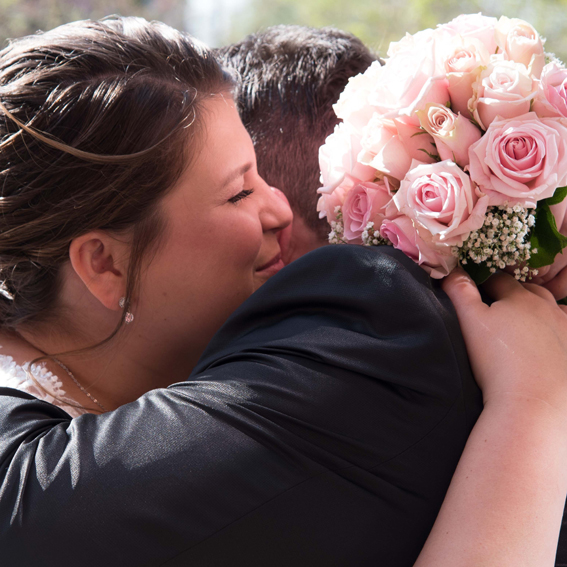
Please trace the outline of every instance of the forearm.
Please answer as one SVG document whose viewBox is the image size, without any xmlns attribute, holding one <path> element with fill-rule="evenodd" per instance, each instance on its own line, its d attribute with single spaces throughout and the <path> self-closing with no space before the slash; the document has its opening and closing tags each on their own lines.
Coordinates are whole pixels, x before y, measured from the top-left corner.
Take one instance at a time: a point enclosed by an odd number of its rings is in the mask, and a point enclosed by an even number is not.
<svg viewBox="0 0 567 567">
<path fill-rule="evenodd" d="M 525 399 L 487 405 L 471 434 L 436 522 L 415 567 L 513 567 L 542 567 L 553 565 L 567 488 L 567 429 L 564 418 L 556 409 L 537 399 Z"/>
</svg>

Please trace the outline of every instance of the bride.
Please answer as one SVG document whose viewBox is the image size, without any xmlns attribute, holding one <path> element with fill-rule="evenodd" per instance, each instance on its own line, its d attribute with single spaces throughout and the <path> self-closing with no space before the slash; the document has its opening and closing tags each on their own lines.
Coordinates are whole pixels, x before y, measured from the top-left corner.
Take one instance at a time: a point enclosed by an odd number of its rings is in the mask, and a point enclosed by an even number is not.
<svg viewBox="0 0 567 567">
<path fill-rule="evenodd" d="M 144 26 L 134 20 L 124 20 L 125 34 L 139 34 L 139 42 L 148 42 L 147 54 L 134 44 L 124 45 L 119 21 L 68 27 L 14 44 L 3 55 L 1 67 L 4 142 L 2 146 L 2 274 L 4 295 L 0 298 L 2 361 L 12 379 L 6 385 L 20 387 L 75 414 L 113 410 L 149 390 L 186 379 L 207 343 L 229 314 L 283 265 L 276 233 L 291 222 L 291 210 L 257 174 L 254 149 L 231 100 L 231 81 L 201 47 L 175 37 L 165 26 Z M 82 65 L 57 65 L 57 54 L 72 48 L 89 53 Z M 46 353 L 62 355 L 48 358 L 45 367 L 33 364 L 28 376 L 18 368 Z M 172 41 L 177 49 L 166 61 L 158 56 Z M 111 48 L 97 40 L 102 33 L 117 41 Z M 123 71 L 123 58 L 132 57 L 127 73 Z M 48 56 L 43 50 L 50 41 L 54 44 Z M 120 382 L 110 377 L 119 371 Z"/>
<path fill-rule="evenodd" d="M 29 534 L 27 521 L 63 526 L 67 517 L 49 517 L 56 504 L 88 520 L 90 512 L 73 490 L 63 505 L 52 488 L 58 481 L 76 488 L 87 483 L 111 519 L 129 505 L 128 472 L 141 468 L 140 483 L 150 468 L 164 486 L 175 484 L 177 472 L 164 454 L 152 454 L 153 447 L 174 446 L 199 431 L 170 430 L 167 425 L 142 430 L 163 441 L 146 447 L 137 433 L 160 399 L 145 393 L 186 379 L 212 337 L 236 308 L 283 267 L 277 233 L 291 222 L 290 209 L 257 174 L 253 147 L 231 100 L 231 83 L 205 48 L 161 24 L 121 18 L 75 24 L 12 43 L 0 56 L 1 152 L 0 309 L 3 374 L 0 393 L 1 547 L 13 565 L 20 555 L 7 553 L 8 545 L 22 554 L 45 538 L 40 529 Z M 551 561 L 567 486 L 565 449 L 567 445 L 567 382 L 565 378 L 567 317 L 546 292 L 500 277 L 491 286 L 497 301 L 490 309 L 483 305 L 469 281 L 456 274 L 446 284 L 461 319 L 473 363 L 487 403 L 466 450 L 437 523 L 418 565 L 516 565 L 528 548 L 532 566 Z M 173 518 L 157 537 L 164 553 L 170 548 L 169 531 L 187 515 L 202 515 L 204 523 L 218 512 L 199 508 L 178 510 L 174 491 L 167 502 Z M 125 516 L 124 529 L 138 530 L 140 541 L 157 511 L 149 507 L 141 518 Z M 189 394 L 167 390 L 172 425 L 185 408 L 174 403 Z M 118 448 L 123 448 L 118 476 L 105 477 Z M 53 553 L 72 545 L 75 526 L 61 530 L 70 542 L 53 546 Z M 130 564 L 119 545 L 108 550 L 112 560 Z M 110 424 L 121 424 L 120 438 L 104 439 Z M 209 395 L 225 405 L 224 393 L 211 384 Z M 535 323 L 537 358 L 527 353 Z M 531 383 L 529 371 L 539 367 L 542 380 Z M 222 471 L 210 470 L 206 473 L 223 485 Z M 64 421 L 58 407 L 77 419 Z M 56 559 L 37 556 L 37 566 Z M 147 557 L 148 564 L 163 564 L 161 560 Z M 512 357 L 506 344 L 518 347 Z M 264 487 L 249 489 L 255 497 Z M 131 407 L 150 409 L 133 414 Z"/>
</svg>

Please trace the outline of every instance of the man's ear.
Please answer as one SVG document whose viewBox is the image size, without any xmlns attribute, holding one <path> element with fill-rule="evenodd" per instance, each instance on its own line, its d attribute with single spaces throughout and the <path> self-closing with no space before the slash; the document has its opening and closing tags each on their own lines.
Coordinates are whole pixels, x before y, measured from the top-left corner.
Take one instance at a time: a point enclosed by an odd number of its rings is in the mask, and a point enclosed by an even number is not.
<svg viewBox="0 0 567 567">
<path fill-rule="evenodd" d="M 111 236 L 103 231 L 92 231 L 72 240 L 69 249 L 69 256 L 72 268 L 90 292 L 102 305 L 112 310 L 120 310 L 118 303 L 120 298 L 125 294 L 127 279 L 129 245 Z"/>
</svg>

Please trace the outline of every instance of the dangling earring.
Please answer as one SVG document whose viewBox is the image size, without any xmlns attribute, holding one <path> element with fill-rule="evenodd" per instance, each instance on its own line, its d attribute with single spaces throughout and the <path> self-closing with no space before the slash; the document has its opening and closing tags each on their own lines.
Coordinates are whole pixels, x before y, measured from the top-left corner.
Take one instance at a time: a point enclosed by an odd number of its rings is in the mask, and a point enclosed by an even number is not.
<svg viewBox="0 0 567 567">
<path fill-rule="evenodd" d="M 134 319 L 134 315 L 131 312 L 127 311 L 124 316 L 124 320 L 126 324 L 130 324 Z M 119 300 L 119 307 L 123 309 L 124 309 L 126 302 L 126 301 L 125 297 L 121 297 Z"/>
</svg>

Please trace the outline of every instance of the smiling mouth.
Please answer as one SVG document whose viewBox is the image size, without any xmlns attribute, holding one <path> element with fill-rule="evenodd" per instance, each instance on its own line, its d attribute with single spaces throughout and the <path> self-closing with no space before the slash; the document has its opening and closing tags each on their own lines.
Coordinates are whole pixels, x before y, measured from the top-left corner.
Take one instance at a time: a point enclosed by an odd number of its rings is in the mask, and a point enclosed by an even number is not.
<svg viewBox="0 0 567 567">
<path fill-rule="evenodd" d="M 280 251 L 275 257 L 274 257 L 267 263 L 256 270 L 258 272 L 266 271 L 271 269 L 279 271 L 283 265 L 282 259 L 281 256 L 282 256 Z M 282 266 L 279 266 L 279 264 L 282 264 Z"/>
</svg>

